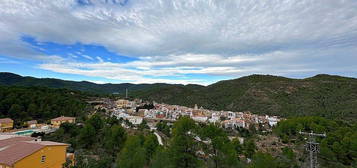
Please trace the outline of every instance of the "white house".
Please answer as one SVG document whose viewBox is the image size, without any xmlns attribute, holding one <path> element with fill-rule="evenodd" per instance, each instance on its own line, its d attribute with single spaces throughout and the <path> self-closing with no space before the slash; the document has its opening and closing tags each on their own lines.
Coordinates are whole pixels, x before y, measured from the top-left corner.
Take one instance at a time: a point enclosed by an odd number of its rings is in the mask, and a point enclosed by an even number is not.
<svg viewBox="0 0 357 168">
<path fill-rule="evenodd" d="M 200 116 L 199 115 L 195 116 L 190 117 L 195 121 L 202 122 L 206 122 L 208 118 L 209 117 L 204 116 Z"/>
<path fill-rule="evenodd" d="M 279 120 L 276 116 L 272 116 L 272 117 L 267 116 L 267 119 L 270 126 L 274 126 L 277 125 L 277 124 Z"/>
<path fill-rule="evenodd" d="M 143 122 L 143 118 L 138 116 L 130 116 L 126 118 L 130 121 L 129 122 L 135 125 L 138 125 L 142 123 Z"/>
<path fill-rule="evenodd" d="M 235 119 L 227 120 L 223 121 L 223 125 L 225 128 L 229 128 L 231 129 L 241 127 L 241 128 L 245 128 L 247 126 L 244 120 L 239 119 L 237 118 L 233 118 Z"/>
<path fill-rule="evenodd" d="M 227 114 L 227 118 L 232 119 L 236 118 L 236 113 L 229 111 Z"/>
<path fill-rule="evenodd" d="M 208 121 L 212 123 L 214 123 L 219 122 L 220 118 L 220 115 L 216 113 L 212 113 L 211 117 Z"/>
</svg>

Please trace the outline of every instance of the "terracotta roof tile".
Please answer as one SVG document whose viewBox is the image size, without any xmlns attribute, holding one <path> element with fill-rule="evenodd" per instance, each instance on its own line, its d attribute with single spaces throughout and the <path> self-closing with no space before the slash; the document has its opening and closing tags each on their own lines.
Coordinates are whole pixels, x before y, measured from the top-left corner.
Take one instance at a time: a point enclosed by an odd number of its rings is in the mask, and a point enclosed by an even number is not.
<svg viewBox="0 0 357 168">
<path fill-rule="evenodd" d="M 20 160 L 45 147 L 46 146 L 70 146 L 67 144 L 48 141 L 34 141 L 35 138 L 20 136 L 18 137 L 12 137 L 1 140 L 0 141 L 0 163 L 6 165 L 11 166 Z"/>
<path fill-rule="evenodd" d="M 12 119 L 8 118 L 1 118 L 0 121 L 0 123 L 11 123 L 14 121 Z"/>
<path fill-rule="evenodd" d="M 19 141 L 5 147 L 5 149 L 1 150 L 0 153 L 0 163 L 5 164 L 11 166 L 19 160 L 39 150 L 45 146 L 38 144 L 33 144 L 27 143 L 24 141 Z"/>
<path fill-rule="evenodd" d="M 20 141 L 31 141 L 35 139 L 36 138 L 31 137 L 21 136 L 12 137 L 14 136 L 9 136 L 8 138 L 1 140 L 0 141 L 0 148 L 2 148 L 9 145 L 13 144 Z"/>
<path fill-rule="evenodd" d="M 63 121 L 75 119 L 75 117 L 70 117 L 60 116 L 62 117 L 58 117 L 51 120 L 52 121 Z"/>
</svg>

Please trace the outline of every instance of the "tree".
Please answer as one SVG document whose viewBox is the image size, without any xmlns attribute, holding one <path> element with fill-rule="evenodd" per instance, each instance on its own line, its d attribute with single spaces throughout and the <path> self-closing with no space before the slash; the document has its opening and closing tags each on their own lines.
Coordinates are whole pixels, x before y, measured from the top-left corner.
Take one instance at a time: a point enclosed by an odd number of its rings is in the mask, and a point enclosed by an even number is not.
<svg viewBox="0 0 357 168">
<path fill-rule="evenodd" d="M 276 168 L 278 167 L 276 162 L 275 160 L 270 154 L 258 152 L 254 155 L 253 160 L 249 167 L 252 168 L 266 168 L 268 166 L 270 168 Z"/>
<path fill-rule="evenodd" d="M 250 139 L 251 140 L 246 140 L 243 145 L 244 147 L 244 153 L 246 157 L 251 158 L 252 158 L 256 150 L 256 146 L 254 140 Z"/>
<path fill-rule="evenodd" d="M 239 140 L 240 139 L 234 139 L 232 142 L 233 145 L 235 150 L 237 153 L 238 154 L 242 154 L 243 152 L 243 147 Z"/>
<path fill-rule="evenodd" d="M 95 142 L 96 136 L 96 131 L 94 127 L 90 124 L 86 124 L 81 130 L 79 137 L 80 143 L 82 145 L 86 148 L 92 147 L 90 146 Z"/>
<path fill-rule="evenodd" d="M 37 115 L 39 114 L 38 111 L 38 106 L 36 104 L 32 103 L 28 106 L 27 110 L 28 114 L 32 116 L 35 116 L 36 118 L 40 116 Z"/>
<path fill-rule="evenodd" d="M 103 120 L 101 118 L 98 114 L 95 114 L 89 118 L 89 119 L 85 122 L 91 125 L 96 129 L 94 130 L 98 130 L 102 128 L 103 126 Z"/>
<path fill-rule="evenodd" d="M 195 168 L 199 166 L 199 161 L 195 155 L 196 151 L 196 145 L 197 145 L 193 138 L 193 133 L 190 131 L 193 131 L 195 127 L 195 122 L 191 119 L 186 117 L 182 117 L 174 124 L 173 133 L 173 135 L 169 151 L 170 158 L 172 159 L 173 166 L 179 168 Z"/>
<path fill-rule="evenodd" d="M 157 149 L 150 165 L 150 168 L 173 168 L 173 166 L 171 160 L 169 156 L 169 153 L 167 149 L 163 149 L 165 148 L 159 146 Z"/>
<path fill-rule="evenodd" d="M 140 137 L 136 136 L 130 136 L 125 143 L 123 150 L 119 153 L 117 161 L 117 164 L 118 168 L 140 168 L 144 167 L 145 163 L 145 152 L 141 142 Z"/>
<path fill-rule="evenodd" d="M 213 150 L 211 154 L 212 154 L 212 158 L 214 163 L 214 167 L 217 168 L 222 168 L 235 167 L 238 163 L 237 155 L 233 145 L 229 140 L 228 138 L 223 136 L 224 137 L 216 137 L 212 139 L 212 148 Z"/>
<path fill-rule="evenodd" d="M 13 104 L 9 110 L 8 112 L 11 118 L 17 119 L 20 118 L 20 114 L 22 111 L 23 110 L 21 106 L 17 104 Z"/>
<path fill-rule="evenodd" d="M 145 141 L 143 146 L 145 151 L 146 161 L 147 164 L 149 164 L 155 153 L 158 146 L 159 146 L 157 138 L 154 134 L 151 134 L 145 137 Z"/>
<path fill-rule="evenodd" d="M 157 126 L 157 130 L 163 133 L 167 136 L 170 137 L 170 127 L 168 126 L 166 121 L 159 121 L 161 122 L 157 123 L 156 128 Z"/>
<path fill-rule="evenodd" d="M 120 151 L 122 149 L 123 145 L 125 142 L 127 137 L 125 129 L 119 125 L 115 125 L 110 128 L 110 129 L 108 128 L 105 135 L 104 142 L 105 147 L 108 151 L 112 153 L 116 153 Z"/>
<path fill-rule="evenodd" d="M 225 132 L 220 128 L 215 125 L 211 124 L 207 125 L 202 128 L 201 138 L 208 140 L 211 142 L 206 145 L 207 147 L 207 152 L 212 160 L 215 168 L 222 167 L 222 168 L 227 167 L 231 167 L 236 166 L 238 162 L 237 157 L 236 159 L 237 154 L 233 145 L 228 138 Z"/>
<path fill-rule="evenodd" d="M 150 129 L 148 125 L 147 124 L 146 120 L 143 120 L 141 124 L 138 126 L 139 130 L 148 129 Z"/>
<path fill-rule="evenodd" d="M 278 164 L 278 167 L 285 168 L 297 167 L 297 163 L 296 163 L 294 151 L 290 148 L 289 147 L 285 147 L 282 149 L 282 153 L 280 157 L 279 156 L 277 160 L 276 160 Z"/>
</svg>

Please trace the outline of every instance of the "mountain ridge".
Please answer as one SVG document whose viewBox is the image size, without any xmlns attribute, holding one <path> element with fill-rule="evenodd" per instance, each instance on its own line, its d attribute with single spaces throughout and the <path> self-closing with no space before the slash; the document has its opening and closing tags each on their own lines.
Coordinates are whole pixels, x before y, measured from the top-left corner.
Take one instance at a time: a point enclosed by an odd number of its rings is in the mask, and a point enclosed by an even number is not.
<svg viewBox="0 0 357 168">
<path fill-rule="evenodd" d="M 118 84 L 97 84 L 89 82 L 79 82 L 67 81 L 56 79 L 41 79 L 30 77 L 24 77 L 10 73 L 0 73 L 0 85 L 21 86 L 43 86 L 53 88 L 63 88 L 88 92 L 108 94 L 115 92 L 125 93 L 127 87 L 130 91 L 129 95 L 136 98 L 163 103 L 182 105 L 192 107 L 196 104 L 205 108 L 215 110 L 244 111 L 250 111 L 257 114 L 262 114 L 277 115 L 285 117 L 306 116 L 318 116 L 348 120 L 357 120 L 357 79 L 353 78 L 334 75 L 319 74 L 312 77 L 301 79 L 295 79 L 270 75 L 252 75 L 234 79 L 221 81 L 215 83 L 207 86 L 196 85 L 164 84 L 132 84 L 128 83 Z"/>
</svg>

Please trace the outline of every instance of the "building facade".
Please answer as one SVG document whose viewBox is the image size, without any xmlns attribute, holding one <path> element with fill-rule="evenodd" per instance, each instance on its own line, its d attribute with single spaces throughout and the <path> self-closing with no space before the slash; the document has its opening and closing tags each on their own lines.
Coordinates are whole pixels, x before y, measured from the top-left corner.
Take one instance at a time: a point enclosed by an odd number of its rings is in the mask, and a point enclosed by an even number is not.
<svg viewBox="0 0 357 168">
<path fill-rule="evenodd" d="M 10 130 L 13 129 L 14 121 L 12 119 L 8 118 L 1 118 L 0 121 L 0 132 L 5 132 Z"/>
<path fill-rule="evenodd" d="M 65 122 L 70 123 L 75 123 L 75 119 L 76 121 L 75 117 L 70 117 L 60 116 L 62 117 L 55 118 L 51 120 L 51 123 L 53 127 L 58 127 L 63 123 L 67 123 Z"/>
<path fill-rule="evenodd" d="M 64 163 L 66 162 L 66 150 L 69 145 L 50 141 L 42 141 L 29 137 L 15 136 L 13 137 L 9 136 L 5 138 L 3 134 L 0 138 L 0 168 L 62 168 Z"/>
</svg>

